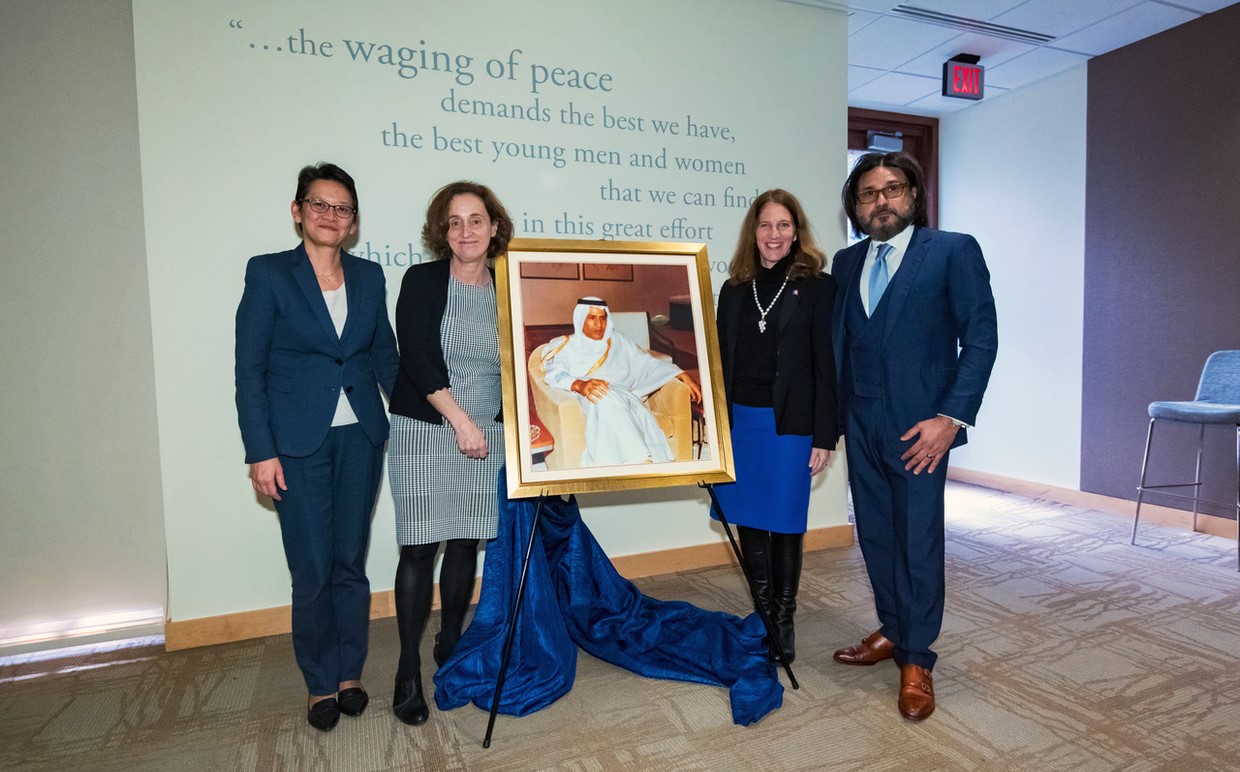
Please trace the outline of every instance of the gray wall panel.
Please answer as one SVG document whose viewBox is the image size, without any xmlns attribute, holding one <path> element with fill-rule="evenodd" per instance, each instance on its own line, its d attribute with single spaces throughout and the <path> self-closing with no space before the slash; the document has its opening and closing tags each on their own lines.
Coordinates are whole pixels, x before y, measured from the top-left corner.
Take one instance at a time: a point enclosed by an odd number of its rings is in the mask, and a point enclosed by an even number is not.
<svg viewBox="0 0 1240 772">
<path fill-rule="evenodd" d="M 1234 47 L 1240 36 L 1240 6 L 1233 6 L 1090 61 L 1089 78 L 1082 446 L 1082 490 L 1134 499 L 1147 422 L 1147 406 L 1151 401 L 1192 399 L 1204 359 L 1214 350 L 1240 347 L 1240 87 L 1240 62 Z M 1159 424 L 1150 482 L 1191 480 L 1196 430 Z M 1208 430 L 1205 496 L 1226 502 L 1235 500 L 1235 430 Z M 1203 510 L 1228 516 L 1226 507 Z M 1159 496 L 1157 503 L 1186 507 Z"/>
</svg>

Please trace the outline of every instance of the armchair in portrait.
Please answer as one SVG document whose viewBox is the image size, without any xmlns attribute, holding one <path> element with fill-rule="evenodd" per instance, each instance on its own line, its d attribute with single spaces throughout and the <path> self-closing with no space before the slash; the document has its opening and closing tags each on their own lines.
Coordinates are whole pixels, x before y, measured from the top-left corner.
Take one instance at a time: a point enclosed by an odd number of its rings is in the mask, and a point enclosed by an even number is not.
<svg viewBox="0 0 1240 772">
<path fill-rule="evenodd" d="M 545 461 L 548 469 L 570 469 L 578 467 L 585 448 L 585 418 L 576 395 L 566 390 L 552 388 L 545 382 L 544 355 L 547 343 L 533 349 L 528 360 L 528 373 L 534 413 L 554 438 L 554 450 L 547 455 Z M 693 441 L 692 437 L 693 415 L 690 388 L 678 380 L 672 380 L 646 397 L 645 402 L 667 438 L 675 461 L 685 461 L 693 458 Z M 671 361 L 671 356 L 650 350 L 648 319 L 646 312 L 613 312 L 612 319 L 613 327 L 655 358 Z"/>
</svg>

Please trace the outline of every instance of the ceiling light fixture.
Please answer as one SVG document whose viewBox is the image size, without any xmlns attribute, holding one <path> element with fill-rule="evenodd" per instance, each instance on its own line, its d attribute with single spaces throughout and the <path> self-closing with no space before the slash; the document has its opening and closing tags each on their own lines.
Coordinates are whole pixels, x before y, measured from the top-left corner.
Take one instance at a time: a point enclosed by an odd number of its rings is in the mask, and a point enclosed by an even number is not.
<svg viewBox="0 0 1240 772">
<path fill-rule="evenodd" d="M 887 12 L 889 15 L 956 29 L 1038 45 L 1042 45 L 1055 40 L 1055 36 L 942 13 L 906 5 L 899 5 Z"/>
</svg>

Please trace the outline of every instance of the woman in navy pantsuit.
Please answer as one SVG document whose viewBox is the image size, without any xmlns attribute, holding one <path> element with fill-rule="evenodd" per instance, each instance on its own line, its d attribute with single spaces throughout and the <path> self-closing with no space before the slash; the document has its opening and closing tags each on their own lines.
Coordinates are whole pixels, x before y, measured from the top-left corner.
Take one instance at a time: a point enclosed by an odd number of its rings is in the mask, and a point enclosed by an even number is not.
<svg viewBox="0 0 1240 772">
<path fill-rule="evenodd" d="M 719 294 L 717 318 L 723 376 L 738 482 L 714 487 L 728 520 L 737 525 L 743 559 L 754 584 L 755 601 L 771 617 L 780 646 L 771 645 L 772 658 L 782 649 L 789 663 L 795 658 L 794 616 L 802 562 L 803 535 L 806 531 L 811 477 L 824 470 L 837 444 L 838 424 L 831 326 L 835 281 L 822 271 L 825 261 L 798 200 L 785 190 L 773 189 L 758 195 L 746 215 L 729 269 L 730 276 Z"/>
<path fill-rule="evenodd" d="M 370 593 L 365 564 L 371 516 L 382 471 L 382 454 L 389 427 L 379 388 L 392 394 L 399 360 L 387 312 L 384 275 L 380 265 L 343 253 L 340 244 L 357 231 L 358 204 L 354 180 L 336 165 L 323 163 L 301 169 L 290 214 L 303 242 L 293 250 L 253 257 L 246 267 L 245 289 L 236 315 L 236 398 L 240 427 L 254 491 L 274 499 L 292 582 L 293 647 L 308 688 L 308 722 L 317 729 L 331 731 L 341 714 L 359 716 L 369 701 L 360 679 L 367 650 Z"/>
</svg>

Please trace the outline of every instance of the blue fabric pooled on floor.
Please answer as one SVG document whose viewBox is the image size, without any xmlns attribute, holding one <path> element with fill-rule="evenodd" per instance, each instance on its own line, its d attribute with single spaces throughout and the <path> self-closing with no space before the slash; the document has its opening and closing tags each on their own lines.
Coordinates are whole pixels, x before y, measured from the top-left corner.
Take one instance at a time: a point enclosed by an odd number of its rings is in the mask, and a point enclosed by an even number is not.
<svg viewBox="0 0 1240 772">
<path fill-rule="evenodd" d="M 507 500 L 504 472 L 499 475 L 499 533 L 487 547 L 480 601 L 472 621 L 449 660 L 434 676 L 436 705 L 443 711 L 470 703 L 489 711 L 497 678 L 505 631 L 538 501 L 542 502 L 541 522 L 529 563 L 526 589 L 499 711 L 519 717 L 548 706 L 571 689 L 575 677 L 577 646 L 593 656 L 644 676 L 728 687 L 734 723 L 747 726 L 781 705 L 783 689 L 767 656 L 762 623 L 755 613 L 744 619 L 723 612 L 707 611 L 682 601 L 663 601 L 646 596 L 619 574 L 582 520 L 575 499 L 552 498 Z"/>
</svg>

